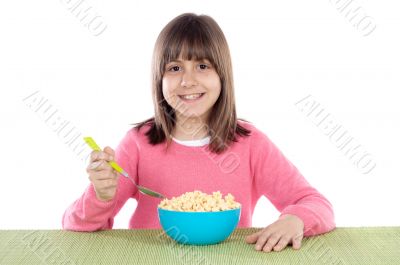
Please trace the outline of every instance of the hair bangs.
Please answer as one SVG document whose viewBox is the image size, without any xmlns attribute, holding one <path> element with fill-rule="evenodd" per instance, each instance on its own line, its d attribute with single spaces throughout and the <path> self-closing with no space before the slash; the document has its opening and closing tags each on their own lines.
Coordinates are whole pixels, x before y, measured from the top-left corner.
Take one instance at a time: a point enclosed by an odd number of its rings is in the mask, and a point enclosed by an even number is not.
<svg viewBox="0 0 400 265">
<path fill-rule="evenodd" d="M 164 65 L 172 61 L 181 60 L 191 60 L 200 61 L 206 59 L 210 61 L 214 66 L 216 59 L 215 57 L 216 51 L 213 50 L 214 45 L 211 37 L 206 27 L 197 21 L 190 21 L 176 28 L 169 35 L 167 40 L 166 40 L 162 54 Z"/>
</svg>

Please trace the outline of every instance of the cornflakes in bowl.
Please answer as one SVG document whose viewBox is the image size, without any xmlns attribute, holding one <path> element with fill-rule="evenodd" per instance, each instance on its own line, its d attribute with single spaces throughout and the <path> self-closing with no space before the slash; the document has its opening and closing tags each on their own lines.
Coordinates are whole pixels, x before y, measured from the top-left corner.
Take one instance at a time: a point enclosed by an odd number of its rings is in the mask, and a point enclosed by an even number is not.
<svg viewBox="0 0 400 265">
<path fill-rule="evenodd" d="M 164 199 L 158 206 L 158 213 L 161 226 L 168 236 L 179 243 L 195 245 L 203 245 L 216 244 L 225 240 L 235 229 L 240 219 L 241 207 L 240 203 L 236 202 L 233 195 L 229 193 L 224 196 L 218 191 L 211 194 L 207 194 L 200 191 L 188 192 L 178 197 L 174 197 L 171 199 Z"/>
</svg>

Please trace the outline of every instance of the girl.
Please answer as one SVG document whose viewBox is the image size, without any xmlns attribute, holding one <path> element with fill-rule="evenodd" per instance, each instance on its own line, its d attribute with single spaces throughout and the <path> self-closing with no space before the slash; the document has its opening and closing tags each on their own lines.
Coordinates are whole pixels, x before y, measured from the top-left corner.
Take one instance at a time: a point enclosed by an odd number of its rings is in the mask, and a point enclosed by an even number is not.
<svg viewBox="0 0 400 265">
<path fill-rule="evenodd" d="M 155 44 L 152 65 L 152 92 L 155 111 L 154 117 L 138 124 L 128 131 L 114 152 L 109 146 L 101 152 L 93 152 L 87 170 L 91 182 L 81 197 L 66 210 L 62 223 L 64 229 L 79 231 L 92 231 L 113 228 L 113 219 L 128 199 L 133 198 L 137 200 L 137 207 L 130 220 L 129 228 L 160 228 L 157 213 L 159 199 L 140 194 L 133 184 L 110 167 L 108 161 L 116 160 L 137 183 L 161 193 L 170 198 L 189 191 L 200 190 L 207 193 L 219 191 L 224 194 L 231 193 L 242 206 L 242 213 L 238 227 L 250 227 L 254 208 L 260 196 L 266 196 L 281 213 L 278 220 L 256 233 L 247 236 L 246 243 L 255 244 L 255 249 L 261 251 L 280 251 L 290 244 L 295 249 L 299 249 L 303 236 L 311 236 L 327 232 L 335 228 L 333 211 L 330 202 L 307 182 L 295 166 L 286 158 L 266 135 L 248 122 L 237 119 L 235 107 L 232 67 L 228 45 L 221 29 L 211 17 L 203 15 L 183 14 L 170 21 L 161 32 Z"/>
</svg>

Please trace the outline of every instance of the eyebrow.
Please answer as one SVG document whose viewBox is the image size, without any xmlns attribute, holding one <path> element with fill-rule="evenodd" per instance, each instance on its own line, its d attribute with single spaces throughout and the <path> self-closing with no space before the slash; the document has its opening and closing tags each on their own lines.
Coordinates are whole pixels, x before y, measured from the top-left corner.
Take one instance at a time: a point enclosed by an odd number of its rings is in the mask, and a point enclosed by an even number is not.
<svg viewBox="0 0 400 265">
<path fill-rule="evenodd" d="M 166 63 L 168 64 L 176 62 L 178 62 L 182 63 L 184 61 L 178 59 L 172 60 Z M 205 58 L 204 59 L 196 60 L 194 61 L 199 62 L 207 62 L 205 61 L 209 62 L 209 60 Z"/>
</svg>

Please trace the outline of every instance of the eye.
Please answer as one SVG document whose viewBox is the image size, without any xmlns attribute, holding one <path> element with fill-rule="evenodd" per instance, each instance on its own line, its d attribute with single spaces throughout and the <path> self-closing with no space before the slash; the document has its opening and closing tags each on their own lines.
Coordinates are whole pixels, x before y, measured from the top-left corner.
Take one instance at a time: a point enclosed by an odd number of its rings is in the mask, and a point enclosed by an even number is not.
<svg viewBox="0 0 400 265">
<path fill-rule="evenodd" d="M 199 67 L 201 70 L 205 70 L 209 68 L 211 68 L 206 64 L 200 64 Z"/>
<path fill-rule="evenodd" d="M 174 66 L 168 67 L 168 71 L 172 72 L 176 72 L 180 70 L 180 67 L 175 65 Z"/>
</svg>

